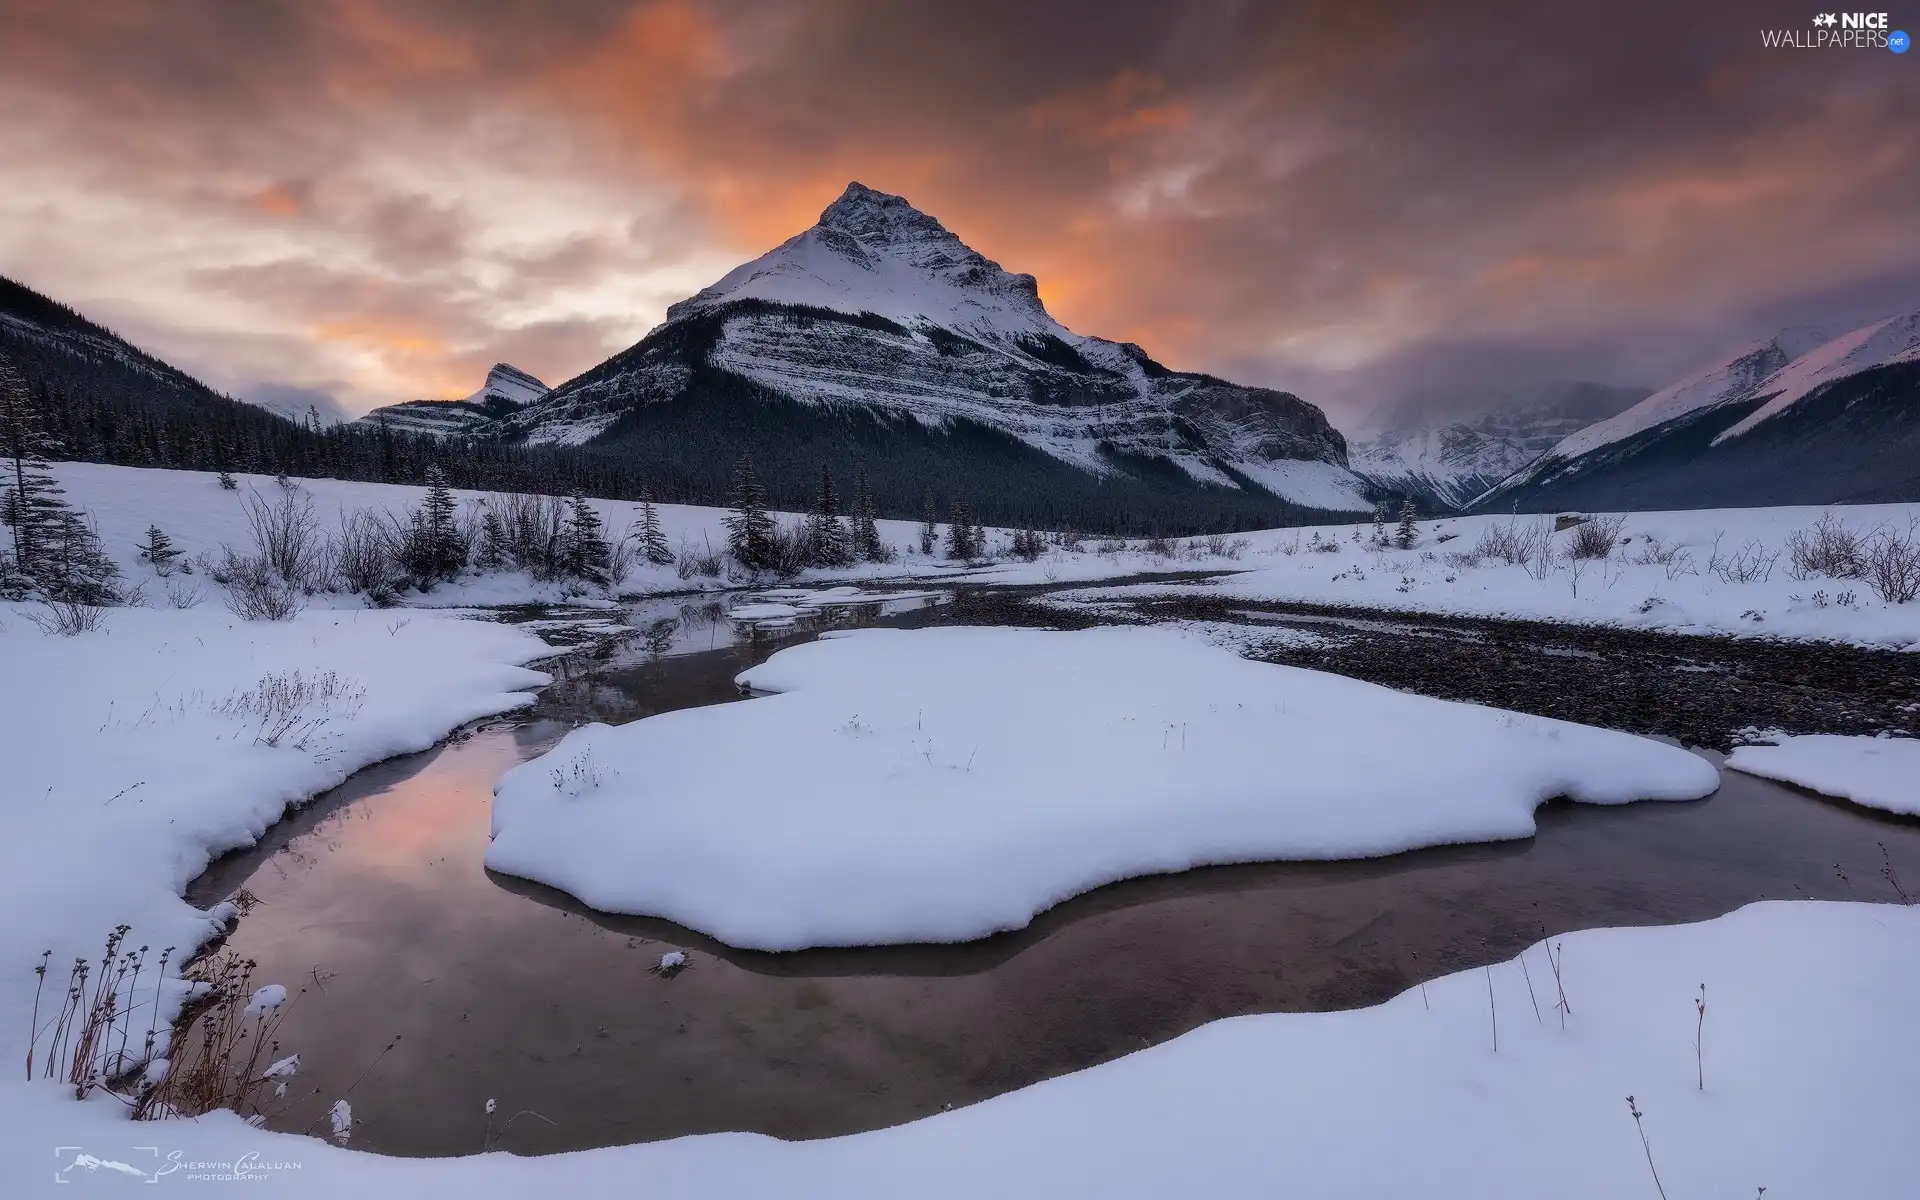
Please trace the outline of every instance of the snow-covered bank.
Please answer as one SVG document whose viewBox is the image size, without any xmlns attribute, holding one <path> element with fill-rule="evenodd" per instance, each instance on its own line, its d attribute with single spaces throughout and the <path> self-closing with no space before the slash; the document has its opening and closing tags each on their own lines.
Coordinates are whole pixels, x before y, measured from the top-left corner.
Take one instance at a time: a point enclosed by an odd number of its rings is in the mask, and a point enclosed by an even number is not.
<svg viewBox="0 0 1920 1200">
<path fill-rule="evenodd" d="M 1606 559 L 1571 559 L 1574 529 L 1553 531 L 1553 517 L 1467 517 L 1418 522 L 1411 548 L 1375 547 L 1373 524 L 1253 533 L 1241 561 L 1224 565 L 1235 574 L 1196 583 L 1153 583 L 1086 591 L 1091 601 L 1208 596 L 1235 600 L 1303 603 L 1392 611 L 1548 621 L 1726 636 L 1833 641 L 1888 648 L 1920 649 L 1920 602 L 1888 603 L 1863 578 L 1795 577 L 1788 541 L 1829 515 L 1867 541 L 1877 530 L 1906 535 L 1920 505 L 1880 505 L 1625 513 L 1617 544 Z M 1549 553 L 1521 565 L 1478 551 L 1484 539 L 1509 533 L 1533 539 Z M 983 574 L 987 581 L 1041 581 L 1032 568 L 1020 563 Z M 1063 583 L 1090 576 L 1056 572 Z M 1205 569 L 1211 561 L 1197 557 L 1192 565 Z"/>
<path fill-rule="evenodd" d="M 808 595 L 825 595 L 813 586 L 895 579 L 962 581 L 973 586 L 1093 583 L 1158 572 L 1218 571 L 1224 578 L 1199 584 L 1143 584 L 1129 593 L 1103 589 L 1099 597 L 1202 596 L 1605 625 L 1730 636 L 1828 640 L 1897 648 L 1920 647 L 1920 602 L 1888 603 L 1862 578 L 1794 577 L 1787 541 L 1831 513 L 1840 525 L 1864 536 L 1877 530 L 1906 531 L 1920 510 L 1912 504 L 1627 513 L 1619 544 L 1605 560 L 1573 560 L 1567 554 L 1573 531 L 1550 532 L 1553 518 L 1482 516 L 1419 521 L 1411 548 L 1375 547 L 1372 522 L 1160 541 L 1080 539 L 1071 548 L 1049 544 L 1034 562 L 1008 556 L 1010 530 L 988 530 L 989 548 L 998 561 L 971 566 L 919 552 L 918 524 L 884 519 L 877 526 L 895 561 L 802 573 Z M 96 520 L 104 545 L 132 582 L 149 581 L 150 603 L 168 602 L 135 549 L 150 524 L 159 523 L 188 555 L 250 545 L 243 499 L 251 490 L 272 501 L 281 491 L 271 478 L 241 475 L 239 491 L 225 491 L 206 473 L 62 463 L 54 469 L 73 503 Z M 573 588 L 518 573 L 468 574 L 405 601 L 416 606 L 555 602 Z M 404 516 L 420 506 L 424 488 L 318 479 L 295 481 L 329 533 L 347 510 L 380 510 Z M 669 545 L 725 549 L 724 509 L 659 504 L 658 517 Z M 723 586 L 722 580 L 639 563 L 617 586 L 623 595 L 641 596 Z M 1537 529 L 1550 556 L 1525 565 L 1475 552 L 1483 538 L 1509 529 L 1524 537 Z M 593 501 L 609 536 L 628 532 L 640 514 L 634 502 Z M 343 594 L 314 601 L 359 607 L 361 597 Z M 216 605 L 219 589 L 202 577 L 196 585 Z M 482 493 L 456 492 L 462 504 L 484 498 Z"/>
<path fill-rule="evenodd" d="M 1725 764 L 1730 768 L 1792 784 L 1861 805 L 1912 816 L 1920 816 L 1920 739 L 1824 735 L 1779 737 L 1777 745 L 1753 745 L 1736 747 Z"/>
<path fill-rule="evenodd" d="M 190 610 L 111 609 L 99 631 L 66 638 L 43 633 L 28 620 L 26 605 L 0 604 L 0 913 L 0 1042 L 25 1057 L 35 981 L 31 968 L 51 950 L 55 990 L 74 956 L 99 957 L 102 939 L 118 923 L 133 926 L 126 946 L 176 947 L 170 971 L 215 928 L 208 916 L 180 899 L 183 888 L 215 854 L 250 843 L 283 813 L 372 761 L 426 748 L 460 724 L 525 704 L 548 677 L 523 665 L 550 650 L 525 630 L 441 612 L 309 611 L 287 622 L 241 622 L 215 603 Z M 164 1001 L 160 1028 L 179 993 L 176 985 Z M 57 1093 L 35 1090 L 35 1101 L 58 1104 Z M 35 1144 L 31 1162 L 48 1153 Z"/>
<path fill-rule="evenodd" d="M 548 754 L 513 770 L 497 786 L 489 867 L 559 887 L 601 910 L 666 917 L 740 947 L 780 950 L 810 946 L 959 941 L 1024 926 L 1040 910 L 1113 880 L 1215 863 L 1380 856 L 1426 845 L 1529 837 L 1537 805 L 1558 796 L 1602 804 L 1702 798 L 1718 786 L 1715 768 L 1685 751 L 1631 735 L 1415 696 L 1331 674 L 1247 661 L 1176 631 L 1111 627 L 1072 633 L 996 628 L 857 631 L 782 650 L 739 680 L 774 696 L 576 730 Z"/>
<path fill-rule="evenodd" d="M 1920 1025 L 1909 1017 L 1920 983 L 1920 907 L 1769 901 L 1699 925 L 1580 932 L 1555 938 L 1569 1010 L 1563 1031 L 1553 970 L 1541 945 L 1514 961 L 1438 979 L 1373 1008 L 1341 1013 L 1273 1014 L 1218 1021 L 1164 1045 L 954 1112 L 871 1134 L 794 1143 L 734 1133 L 537 1158 L 389 1159 L 247 1128 L 230 1114 L 158 1126 L 126 1124 L 110 1102 L 75 1105 L 42 1088 L 0 1087 L 9 1194 L 55 1195 L 56 1172 L 81 1152 L 150 1172 L 180 1162 L 252 1163 L 261 1196 L 498 1196 L 645 1193 L 690 1199 L 775 1194 L 798 1197 L 1211 1197 L 1330 1196 L 1438 1200 L 1605 1200 L 1657 1194 L 1652 1170 L 1670 1197 L 1814 1197 L 1861 1200 L 1904 1195 L 1920 1172 L 1920 1143 L 1910 1136 L 1920 1092 Z M 1697 1059 L 1695 998 L 1706 984 L 1704 1039 Z M 1645 1149 L 1625 1098 L 1643 1114 Z M 484 1135 L 485 1115 L 474 1112 L 476 1150 Z"/>
</svg>

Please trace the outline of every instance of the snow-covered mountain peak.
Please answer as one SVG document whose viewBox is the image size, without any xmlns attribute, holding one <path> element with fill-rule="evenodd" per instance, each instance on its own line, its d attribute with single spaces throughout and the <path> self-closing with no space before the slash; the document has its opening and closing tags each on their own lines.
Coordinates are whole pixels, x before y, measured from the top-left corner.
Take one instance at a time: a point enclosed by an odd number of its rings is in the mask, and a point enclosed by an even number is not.
<svg viewBox="0 0 1920 1200">
<path fill-rule="evenodd" d="M 1920 360 L 1920 312 L 1888 318 L 1824 342 L 1800 354 L 1755 388 L 1753 395 L 1773 394 L 1768 402 L 1714 439 L 1716 443 L 1741 436 L 1760 424 L 1781 414 L 1822 385 L 1878 366 Z"/>
<path fill-rule="evenodd" d="M 543 397 L 549 390 L 547 386 L 531 374 L 506 363 L 497 363 L 490 369 L 481 389 L 465 399 L 467 403 L 488 406 L 506 405 L 515 408 L 523 407 Z"/>
<path fill-rule="evenodd" d="M 737 301 L 752 299 L 858 314 L 871 313 L 912 328 L 938 327 L 1002 343 L 1051 337 L 1077 344 L 1081 341 L 1055 322 L 1042 305 L 1034 276 L 1009 272 L 966 245 L 936 219 L 913 207 L 906 199 L 853 183 L 822 212 L 819 222 L 764 255 L 737 268 L 700 293 L 669 308 L 668 321 Z"/>
<path fill-rule="evenodd" d="M 1769 338 L 1745 345 L 1728 357 L 1693 373 L 1608 420 L 1601 421 L 1567 437 L 1549 452 L 1554 459 L 1570 460 L 1695 412 L 1746 398 L 1761 383 L 1783 367 L 1828 340 L 1831 334 L 1813 326 L 1787 328 Z"/>
</svg>

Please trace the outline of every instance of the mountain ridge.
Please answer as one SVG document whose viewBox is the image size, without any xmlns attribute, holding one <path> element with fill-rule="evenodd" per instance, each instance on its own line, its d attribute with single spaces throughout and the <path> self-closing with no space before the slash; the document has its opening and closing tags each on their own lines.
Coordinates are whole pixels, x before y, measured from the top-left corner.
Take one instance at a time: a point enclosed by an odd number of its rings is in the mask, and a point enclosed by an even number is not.
<svg viewBox="0 0 1920 1200">
<path fill-rule="evenodd" d="M 1836 335 L 1819 327 L 1797 326 L 1745 345 L 1677 381 L 1614 417 L 1579 430 L 1472 502 L 1473 510 L 1591 507 L 1684 508 L 1757 504 L 1871 502 L 1920 499 L 1920 312 L 1889 317 Z"/>
</svg>

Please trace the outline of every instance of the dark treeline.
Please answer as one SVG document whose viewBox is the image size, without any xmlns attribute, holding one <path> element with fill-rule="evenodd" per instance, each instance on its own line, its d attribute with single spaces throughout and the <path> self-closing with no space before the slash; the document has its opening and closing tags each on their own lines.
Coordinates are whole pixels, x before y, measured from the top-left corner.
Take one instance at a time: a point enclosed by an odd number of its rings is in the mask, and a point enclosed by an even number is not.
<svg viewBox="0 0 1920 1200">
<path fill-rule="evenodd" d="M 0 310 L 50 332 L 40 337 L 0 324 L 0 346 L 27 384 L 62 457 L 110 464 L 422 484 L 436 466 L 452 486 L 465 489 L 607 498 L 721 506 L 731 503 L 734 465 L 749 454 L 757 464 L 768 505 L 781 511 L 811 511 L 823 469 L 843 480 L 866 477 L 877 516 L 918 520 L 929 498 L 943 515 L 958 501 L 982 524 L 1136 535 L 1230 531 L 1327 520 L 1331 515 L 1293 506 L 1251 486 L 1241 490 L 1199 486 L 1176 467 L 1157 459 L 1112 459 L 1116 473 L 1102 477 L 1074 468 L 998 431 L 962 422 L 937 430 L 910 419 L 890 420 L 863 409 L 837 410 L 795 402 L 727 372 L 705 368 L 687 396 L 633 408 L 593 446 L 535 446 L 477 439 L 441 439 L 358 423 L 321 428 L 216 393 L 186 374 L 140 352 L 78 314 L 10 281 L 0 281 Z"/>
</svg>

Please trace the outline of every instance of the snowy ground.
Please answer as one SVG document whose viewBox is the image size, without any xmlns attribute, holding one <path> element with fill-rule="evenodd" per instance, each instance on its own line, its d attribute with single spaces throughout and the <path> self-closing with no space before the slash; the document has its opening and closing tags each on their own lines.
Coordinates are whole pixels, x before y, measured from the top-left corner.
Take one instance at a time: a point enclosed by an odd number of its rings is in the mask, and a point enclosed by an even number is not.
<svg viewBox="0 0 1920 1200">
<path fill-rule="evenodd" d="M 135 1126 L 111 1096 L 77 1104 L 56 1084 L 0 1082 L 0 1192 L 13 1197 L 186 1162 L 243 1164 L 267 1194 L 473 1195 L 649 1190 L 681 1196 L 1099 1195 L 1607 1196 L 1655 1193 L 1624 1095 L 1636 1095 L 1663 1185 L 1671 1196 L 1897 1196 L 1920 1171 L 1912 1130 L 1920 1087 L 1920 1027 L 1909 1016 L 1920 981 L 1920 910 L 1877 905 L 1761 904 L 1702 926 L 1586 932 L 1560 939 L 1570 1009 L 1563 1034 L 1547 955 L 1429 983 L 1372 1010 L 1228 1020 L 1116 1062 L 922 1122 L 854 1137 L 792 1144 L 737 1133 L 534 1159 L 391 1160 L 246 1127 L 233 1115 Z M 60 966 L 126 921 L 132 945 L 190 947 L 216 924 L 179 895 L 213 853 L 248 842 L 282 813 L 368 762 L 427 746 L 461 723 L 522 704 L 545 677 L 523 666 L 547 650 L 529 631 L 437 611 L 364 611 L 353 597 L 326 597 L 286 624 L 237 622 L 202 575 L 203 603 L 173 610 L 132 546 L 155 521 L 190 553 L 247 540 L 239 498 L 203 474 L 59 463 L 56 471 L 132 581 L 149 580 L 149 607 L 108 612 L 104 629 L 66 639 L 40 632 L 25 606 L 0 604 L 0 987 L 0 1043 L 25 1051 L 40 952 Z M 1153 570 L 1220 569 L 1240 596 L 1920 646 L 1920 605 L 1885 606 L 1854 581 L 1724 583 L 1703 568 L 1714 532 L 1774 549 L 1816 509 L 1634 515 L 1625 530 L 1689 546 L 1698 574 L 1632 564 L 1601 573 L 1445 564 L 1494 517 L 1425 524 L 1413 551 L 1375 554 L 1352 543 L 1352 526 L 1320 531 L 1339 551 L 1311 552 L 1312 531 L 1263 531 L 1239 546 L 1189 539 L 1172 555 L 1102 543 L 967 573 L 969 583 L 1094 582 Z M 824 721 L 870 785 L 890 748 L 923 778 L 919 794 L 1005 811 L 977 779 L 1009 767 L 960 739 L 1034 711 L 1035 730 L 1011 730 L 1008 745 L 1096 768 L 1079 776 L 1058 765 L 1059 793 L 1084 797 L 1112 777 L 1142 797 L 1148 783 L 1174 781 L 1176 707 L 1190 758 L 1232 719 L 1204 709 L 1236 691 L 1137 693 L 1139 729 L 1128 746 L 1043 743 L 1050 708 L 1118 715 L 1126 690 L 1053 672 L 1002 713 L 923 708 L 914 721 L 953 722 L 916 760 L 903 709 L 829 713 L 813 680 L 758 680 L 794 691 L 725 709 L 789 705 Z M 1388 756 L 1408 728 L 1443 729 L 1438 703 L 1401 696 L 1408 712 L 1355 742 L 1322 737 L 1276 766 L 1242 738 L 1198 771 L 1258 768 L 1277 780 L 1309 778 L 1349 751 L 1375 782 L 1403 769 L 1429 798 L 1480 749 L 1476 778 L 1500 784 L 1448 816 L 1482 837 L 1530 826 L 1533 799 L 1554 789 L 1624 800 L 1622 765 L 1661 775 L 1688 756 L 1638 740 L 1530 719 L 1458 728 L 1449 744 Z M 803 609 L 831 603 L 829 585 L 888 577 L 955 578 L 953 565 L 915 556 L 912 522 L 881 523 L 902 557 L 894 566 L 818 577 L 761 601 Z M 347 506 L 411 510 L 422 489 L 300 480 L 324 518 Z M 550 600 L 558 594 L 522 577 L 468 579 L 409 602 L 442 605 Z M 1434 813 L 1402 811 L 1318 833 L 1382 845 L 1435 830 Z M 1225 810 L 1155 870 L 1245 845 L 1238 814 Z M 718 541 L 720 511 L 661 506 L 670 541 Z M 1343 680 L 1287 720 L 1331 728 L 1343 699 L 1380 690 Z M 1703 1093 L 1695 1088 L 1693 995 L 1707 982 Z M 626 581 L 634 594 L 695 587 L 665 569 Z M 1920 508 L 1835 509 L 1862 529 Z M 1036 879 L 1059 864 L 1041 859 L 988 864 Z M 625 530 L 636 506 L 601 503 L 610 530 Z M 298 671 L 306 700 L 277 704 Z M 793 790 L 740 798 L 776 808 Z M 896 833 L 927 813 L 888 813 Z M 271 498 L 273 480 L 241 477 Z M 1206 622 L 1188 633 L 1225 639 Z"/>
<path fill-rule="evenodd" d="M 1860 579 L 1791 578 L 1785 540 L 1830 512 L 1856 531 L 1907 530 L 1920 505 L 1773 508 L 1629 514 L 1621 534 L 1628 539 L 1607 561 L 1574 561 L 1565 556 L 1571 532 L 1550 534 L 1550 556 L 1523 567 L 1485 558 L 1463 562 L 1487 531 L 1513 525 L 1524 531 L 1552 518 L 1483 516 L 1420 522 L 1412 549 L 1374 549 L 1372 523 L 1264 531 L 1228 537 L 1179 539 L 1170 544 L 1088 538 L 1074 551 L 1053 546 L 1035 562 L 1006 557 L 1007 530 L 990 530 L 988 540 L 1000 561 L 967 569 L 941 557 L 918 555 L 918 525 L 904 520 L 878 522 L 896 561 L 802 575 L 810 595 L 829 585 L 889 579 L 928 579 L 982 585 L 1093 583 L 1152 572 L 1221 571 L 1223 579 L 1199 584 L 1145 584 L 1093 593 L 1101 599 L 1211 595 L 1231 598 L 1608 625 L 1732 636 L 1832 640 L 1875 646 L 1920 647 L 1920 603 L 1888 604 Z M 107 548 L 133 581 L 150 580 L 150 604 L 167 603 L 134 549 L 150 522 L 159 522 L 189 554 L 248 543 L 241 497 L 251 489 L 272 500 L 280 490 L 271 478 L 242 475 L 240 492 L 221 491 L 210 474 L 62 462 L 55 469 L 73 502 L 94 517 Z M 552 602 L 567 589 L 510 573 L 465 577 L 408 603 L 446 605 Z M 342 510 L 378 507 L 404 514 L 419 506 L 423 488 L 300 479 L 325 524 L 336 525 Z M 669 543 L 703 547 L 725 545 L 722 509 L 664 505 L 657 506 Z M 619 584 L 622 595 L 638 596 L 724 586 L 721 580 L 679 577 L 673 568 L 640 566 Z M 629 530 L 639 506 L 623 501 L 595 501 L 609 532 Z M 1734 581 L 1742 564 L 1755 566 L 1751 582 Z M 204 580 L 198 585 L 215 604 L 217 590 Z M 358 606 L 357 596 L 318 601 Z M 481 493 L 458 493 L 464 502 L 481 499 Z"/>
<path fill-rule="evenodd" d="M 1018 927 L 1061 900 L 1115 880 L 1215 863 L 1380 856 L 1426 845 L 1530 837 L 1537 805 L 1557 796 L 1604 804 L 1703 798 L 1719 784 L 1712 765 L 1680 749 L 1631 735 L 1415 696 L 1324 672 L 1250 662 L 1176 631 L 1105 626 L 1075 633 L 997 628 L 856 631 L 785 649 L 739 677 L 742 684 L 777 695 L 576 730 L 550 752 L 513 770 L 497 784 L 488 867 L 563 888 L 599 910 L 665 917 L 736 946 L 759 949 L 967 940 Z"/>
<path fill-rule="evenodd" d="M 1778 745 L 1737 746 L 1726 762 L 1727 767 L 1789 783 L 1858 804 L 1910 816 L 1920 816 L 1920 739 L 1855 736 L 1811 735 L 1778 737 Z"/>
<path fill-rule="evenodd" d="M 250 843 L 285 811 L 373 761 L 426 748 L 460 724 L 522 705 L 548 677 L 521 665 L 550 651 L 526 630 L 442 612 L 309 611 L 288 622 L 243 623 L 215 604 L 189 610 L 113 609 L 100 630 L 67 638 L 44 633 L 27 619 L 27 605 L 0 604 L 0 910 L 0 1042 L 25 1059 L 35 988 L 34 966 L 51 950 L 49 993 L 57 995 L 74 956 L 98 957 L 104 937 L 117 923 L 132 925 L 127 947 L 175 948 L 170 971 L 218 926 L 221 913 L 211 917 L 181 900 L 182 890 L 215 854 Z M 73 1104 L 42 1088 L 26 1101 L 15 1076 L 7 1081 L 8 1106 L 49 1105 L 46 1129 L 76 1116 Z M 15 1127 L 7 1135 L 6 1173 L 39 1164 L 51 1151 L 39 1142 L 21 1143 Z M 152 983 L 143 984 L 136 1025 L 143 1034 L 153 1019 Z M 177 975 L 161 997 L 160 1029 L 182 995 Z"/>
<path fill-rule="evenodd" d="M 70 502 L 93 518 L 105 548 L 131 582 L 147 581 L 150 604 L 167 605 L 164 585 L 136 554 L 150 524 L 158 523 L 189 558 L 227 545 L 246 550 L 252 546 L 243 501 L 250 492 L 272 503 L 283 494 L 273 477 L 237 474 L 238 490 L 222 490 L 213 474 L 68 462 L 53 466 Z M 483 575 L 471 572 L 426 594 L 405 597 L 410 606 L 465 606 L 555 602 L 573 598 L 578 589 L 534 580 L 521 571 Z M 418 508 L 426 490 L 422 487 L 303 478 L 292 482 L 312 501 L 322 530 L 337 531 L 345 511 L 378 510 L 405 516 Z M 911 576 L 945 577 L 964 573 L 963 565 L 918 555 L 918 523 L 881 520 L 880 533 L 898 556 L 896 562 L 805 573 L 801 578 L 836 581 Z M 724 509 L 661 504 L 655 507 L 670 546 L 725 549 Z M 682 580 L 673 567 L 640 564 L 619 583 L 621 596 L 642 596 L 738 585 L 701 575 Z M 638 518 L 640 506 L 630 501 L 594 500 L 609 537 L 624 535 Z M 315 604 L 363 607 L 359 596 L 315 596 Z M 196 583 L 206 602 L 219 606 L 219 588 L 203 576 Z M 488 493 L 455 491 L 464 506 L 488 497 Z M 195 579 L 170 581 L 191 589 Z M 1006 531 L 990 531 L 990 537 L 1004 538 Z"/>
<path fill-rule="evenodd" d="M 1611 1200 L 1659 1193 L 1675 1198 L 1776 1196 L 1860 1200 L 1907 1195 L 1920 1172 L 1920 1144 L 1911 1136 L 1920 1088 L 1920 1026 L 1909 1015 L 1920 986 L 1920 907 L 1768 901 L 1695 926 L 1589 931 L 1555 938 L 1568 1014 L 1544 945 L 1512 962 L 1438 979 L 1374 1008 L 1347 1012 L 1251 1016 L 1216 1022 L 1161 1046 L 950 1113 L 871 1134 L 795 1143 L 733 1133 L 530 1159 L 500 1154 L 430 1161 L 383 1158 L 247 1128 L 229 1114 L 159 1126 L 126 1124 L 113 1101 L 76 1105 L 43 1088 L 0 1087 L 9 1195 L 55 1194 L 56 1174 L 82 1153 L 149 1172 L 178 1161 L 244 1165 L 262 1196 L 470 1196 L 655 1194 L 679 1197 L 1007 1197 L 1326 1196 L 1437 1200 Z M 1703 982 L 1708 1010 L 1702 1023 L 1693 1004 Z M 473 1113 L 477 1149 L 487 1117 Z"/>
<path fill-rule="evenodd" d="M 1792 578 L 1785 540 L 1829 513 L 1863 534 L 1882 528 L 1905 532 L 1920 504 L 1820 508 L 1809 507 L 1628 514 L 1621 534 L 1627 540 L 1606 560 L 1573 561 L 1565 553 L 1574 533 L 1562 530 L 1547 537 L 1553 557 L 1523 567 L 1488 558 L 1464 562 L 1488 529 L 1550 527 L 1552 518 L 1482 516 L 1421 522 L 1411 549 L 1374 549 L 1372 524 L 1257 533 L 1232 576 L 1196 583 L 1153 583 L 1087 590 L 1081 597 L 1093 601 L 1200 596 L 1591 624 L 1730 636 L 1826 640 L 1920 650 L 1920 603 L 1886 604 L 1860 579 Z M 1749 563 L 1763 576 L 1745 583 L 1729 578 Z M 1668 562 L 1644 561 L 1672 554 Z"/>
</svg>

